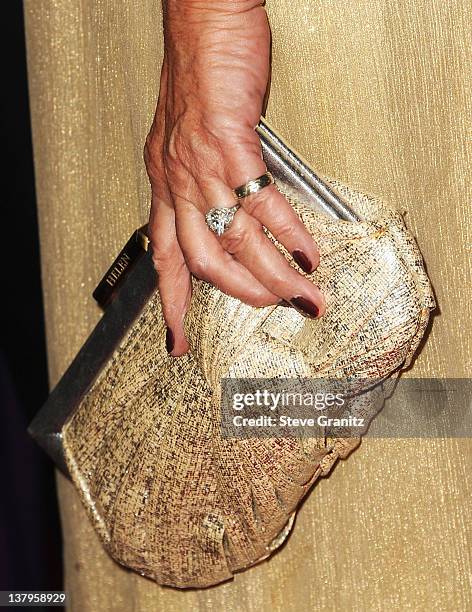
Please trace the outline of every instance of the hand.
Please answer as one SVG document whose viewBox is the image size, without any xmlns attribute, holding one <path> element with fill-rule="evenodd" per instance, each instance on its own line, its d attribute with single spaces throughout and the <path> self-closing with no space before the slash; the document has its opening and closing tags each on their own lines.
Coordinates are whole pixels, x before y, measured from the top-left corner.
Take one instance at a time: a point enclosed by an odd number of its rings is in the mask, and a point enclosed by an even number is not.
<svg viewBox="0 0 472 612">
<path fill-rule="evenodd" d="M 204 215 L 210 208 L 235 205 L 232 189 L 266 172 L 259 139 L 254 129 L 261 116 L 269 75 L 270 32 L 265 9 L 255 0 L 168 0 L 164 5 L 165 55 L 161 73 L 160 92 L 154 120 L 145 144 L 144 157 L 152 189 L 152 200 L 149 226 L 154 262 L 159 275 L 159 288 L 167 329 L 167 349 L 173 356 L 183 355 L 188 349 L 183 328 L 183 320 L 191 299 L 191 273 L 246 303 L 259 308 L 285 300 L 307 316 L 314 318 L 324 313 L 324 300 L 318 288 L 290 265 L 263 232 L 263 225 L 284 245 L 304 272 L 312 272 L 320 262 L 316 244 L 287 201 L 273 185 L 243 200 L 230 228 L 219 238 L 206 225 Z"/>
</svg>

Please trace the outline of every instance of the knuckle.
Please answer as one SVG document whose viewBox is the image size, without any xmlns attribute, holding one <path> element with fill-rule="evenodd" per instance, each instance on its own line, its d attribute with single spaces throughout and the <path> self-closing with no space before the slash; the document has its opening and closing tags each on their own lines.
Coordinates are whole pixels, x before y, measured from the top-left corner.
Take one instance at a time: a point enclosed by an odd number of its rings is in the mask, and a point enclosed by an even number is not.
<svg viewBox="0 0 472 612">
<path fill-rule="evenodd" d="M 186 132 L 186 138 L 187 148 L 194 154 L 200 154 L 206 152 L 208 149 L 208 139 L 204 135 L 200 129 L 195 125 L 191 124 L 187 125 Z"/>
<path fill-rule="evenodd" d="M 274 230 L 276 234 L 278 240 L 283 243 L 291 243 L 297 234 L 297 229 L 293 223 L 289 220 L 285 219 L 281 219 Z"/>
<path fill-rule="evenodd" d="M 259 236 L 261 232 L 261 225 L 256 220 L 252 221 L 250 220 L 246 223 L 233 223 L 225 233 L 220 237 L 220 242 L 224 249 L 231 254 L 237 255 L 240 252 L 246 249 L 249 243 L 255 241 Z"/>
<path fill-rule="evenodd" d="M 274 194 L 272 189 L 269 187 L 265 187 L 267 188 L 262 189 L 256 193 L 251 195 L 245 200 L 244 205 L 245 209 L 251 214 L 255 216 L 258 216 L 260 212 L 267 212 L 267 206 L 272 204 L 272 199 Z"/>
<path fill-rule="evenodd" d="M 179 126 L 177 125 L 172 129 L 168 138 L 164 146 L 164 156 L 167 169 L 171 171 L 175 168 L 179 168 L 188 155 L 184 140 L 181 136 Z"/>
<path fill-rule="evenodd" d="M 218 140 L 202 127 L 202 121 L 191 113 L 181 116 L 174 125 L 164 146 L 164 153 L 166 166 L 169 173 L 174 173 L 184 169 L 191 174 L 197 173 L 202 174 L 208 173 L 212 168 L 216 170 L 221 164 L 221 148 Z"/>
<path fill-rule="evenodd" d="M 190 162 L 193 153 L 199 150 L 199 143 L 200 139 L 198 131 L 190 119 L 184 117 L 175 123 L 170 131 L 168 138 L 165 144 L 165 156 L 169 165 L 181 165 L 188 166 Z"/>
<path fill-rule="evenodd" d="M 177 247 L 172 245 L 167 248 L 163 248 L 155 247 L 155 242 L 152 240 L 152 261 L 157 272 L 161 274 L 165 273 L 178 274 L 182 269 L 185 264 L 181 255 Z"/>
<path fill-rule="evenodd" d="M 210 274 L 208 263 L 206 259 L 200 256 L 192 256 L 187 259 L 187 266 L 192 274 L 197 278 L 208 281 Z"/>
<path fill-rule="evenodd" d="M 248 213 L 261 220 L 270 218 L 271 222 L 271 229 L 278 239 L 284 241 L 292 241 L 303 230 L 303 226 L 298 222 L 298 218 L 294 213 L 292 208 L 288 208 L 285 200 L 280 199 L 280 194 L 275 186 L 271 185 L 250 196 L 246 201 L 244 206 Z"/>
</svg>

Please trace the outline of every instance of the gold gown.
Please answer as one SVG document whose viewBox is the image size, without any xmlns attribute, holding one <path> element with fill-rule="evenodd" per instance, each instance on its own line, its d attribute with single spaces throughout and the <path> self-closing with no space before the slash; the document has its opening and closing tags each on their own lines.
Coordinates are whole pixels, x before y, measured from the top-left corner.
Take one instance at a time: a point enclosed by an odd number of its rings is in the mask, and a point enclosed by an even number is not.
<svg viewBox="0 0 472 612">
<path fill-rule="evenodd" d="M 365 192 L 377 194 L 407 213 L 406 219 L 423 251 L 440 309 L 426 343 L 409 376 L 424 377 L 471 377 L 471 220 L 472 148 L 470 136 L 472 52 L 472 4 L 465 0 L 271 0 L 267 6 L 273 33 L 273 78 L 267 118 L 321 173 L 338 178 Z M 366 439 L 353 455 L 316 486 L 302 508 L 289 543 L 269 561 L 236 576 L 234 581 L 206 590 L 181 591 L 163 588 L 115 564 L 102 549 L 70 482 L 57 476 L 65 545 L 65 575 L 71 610 L 83 612 L 212 610 L 245 611 L 332 611 L 437 610 L 464 611 L 472 609 L 472 565 L 471 440 L 459 439 Z M 91 296 L 94 286 L 133 229 L 147 220 L 150 192 L 141 153 L 157 100 L 162 44 L 160 3 L 156 0 L 25 0 L 28 60 L 51 385 L 56 382 L 100 316 Z"/>
</svg>

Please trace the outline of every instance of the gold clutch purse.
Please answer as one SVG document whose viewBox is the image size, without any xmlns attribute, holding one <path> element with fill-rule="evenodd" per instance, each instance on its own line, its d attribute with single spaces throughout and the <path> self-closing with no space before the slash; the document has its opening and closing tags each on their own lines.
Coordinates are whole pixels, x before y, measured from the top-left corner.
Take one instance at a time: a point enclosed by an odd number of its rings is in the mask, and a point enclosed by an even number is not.
<svg viewBox="0 0 472 612">
<path fill-rule="evenodd" d="M 326 296 L 327 312 L 320 320 L 307 320 L 293 309 L 280 306 L 254 309 L 195 278 L 192 305 L 184 323 L 191 351 L 182 358 L 170 358 L 165 349 L 165 331 L 152 263 L 142 232 L 136 232 L 105 277 L 96 294 L 102 302 L 109 301 L 103 317 L 31 425 L 30 432 L 74 482 L 90 518 L 106 550 L 118 562 L 162 584 L 178 587 L 205 587 L 231 578 L 236 571 L 250 567 L 276 550 L 289 534 L 297 507 L 318 477 L 326 475 L 339 457 L 344 458 L 359 444 L 360 436 L 303 436 L 235 438 L 221 434 L 221 395 L 223 379 L 330 379 L 356 381 L 367 388 L 360 403 L 362 411 L 384 393 L 381 385 L 373 388 L 367 382 L 395 377 L 409 363 L 423 336 L 434 300 L 421 255 L 400 214 L 376 198 L 360 193 L 334 180 L 323 180 L 262 121 L 258 128 L 266 162 L 277 183 L 313 235 L 321 251 L 321 265 L 311 276 Z"/>
</svg>

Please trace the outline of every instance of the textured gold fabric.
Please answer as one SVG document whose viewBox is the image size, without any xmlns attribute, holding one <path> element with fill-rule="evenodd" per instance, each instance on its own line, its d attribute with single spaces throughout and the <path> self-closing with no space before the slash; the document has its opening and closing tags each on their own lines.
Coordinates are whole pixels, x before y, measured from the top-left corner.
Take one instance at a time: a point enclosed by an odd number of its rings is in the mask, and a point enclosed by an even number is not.
<svg viewBox="0 0 472 612">
<path fill-rule="evenodd" d="M 333 436 L 321 435 L 310 438 L 257 436 L 244 439 L 222 437 L 222 377 L 240 380 L 259 378 L 316 379 L 331 387 L 334 381 L 356 380 L 355 389 L 366 392 L 343 405 L 342 413 L 364 418 L 367 424 L 381 407 L 383 392 L 373 384 L 408 366 L 426 328 L 434 299 L 420 254 L 399 213 L 376 200 L 332 181 L 362 222 L 333 221 L 291 195 L 289 200 L 320 248 L 320 266 L 311 276 L 326 297 L 327 312 L 321 319 L 311 320 L 284 306 L 253 308 L 196 279 L 185 325 L 190 351 L 178 360 L 169 356 L 165 348 L 165 328 L 159 296 L 155 293 L 63 430 L 63 446 L 68 468 L 98 535 L 114 559 L 161 584 L 184 588 L 213 586 L 266 558 L 283 543 L 291 529 L 296 509 L 319 475 L 326 476 L 339 457 L 345 458 L 360 442 L 355 428 Z M 234 391 L 245 392 L 240 381 Z"/>
<path fill-rule="evenodd" d="M 274 0 L 268 4 L 274 39 L 272 92 L 267 117 L 319 171 L 382 197 L 407 213 L 407 221 L 418 239 L 441 307 L 426 344 L 409 376 L 471 376 L 471 338 L 470 259 L 472 152 L 470 139 L 472 46 L 472 7 L 468 0 L 399 0 Z M 470 440 L 368 440 L 326 480 L 320 482 L 301 510 L 291 542 L 270 560 L 211 590 L 182 592 L 163 588 L 116 565 L 103 550 L 70 483 L 58 478 L 65 542 L 66 587 L 71 595 L 71 610 L 165 610 L 171 612 L 183 610 L 469 610 L 472 606 L 471 563 L 472 525 L 471 489 L 472 447 Z M 133 3 L 122 0 L 26 0 L 27 42 L 51 383 L 55 383 L 99 317 L 89 293 L 130 232 L 146 220 L 150 193 L 140 152 L 155 108 L 162 45 L 159 2 L 151 0 Z"/>
</svg>

